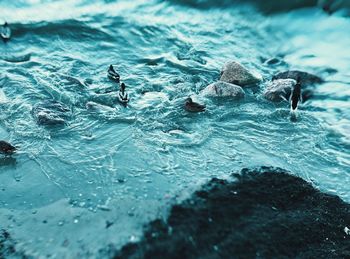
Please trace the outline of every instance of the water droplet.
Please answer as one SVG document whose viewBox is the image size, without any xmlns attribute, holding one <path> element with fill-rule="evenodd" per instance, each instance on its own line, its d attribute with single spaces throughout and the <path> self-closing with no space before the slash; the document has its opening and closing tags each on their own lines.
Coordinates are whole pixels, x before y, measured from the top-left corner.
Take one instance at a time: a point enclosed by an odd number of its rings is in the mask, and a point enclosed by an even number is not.
<svg viewBox="0 0 350 259">
<path fill-rule="evenodd" d="M 58 226 L 63 226 L 64 224 L 64 222 L 63 221 L 59 221 L 58 224 Z"/>
<path fill-rule="evenodd" d="M 132 242 L 137 242 L 137 240 L 138 240 L 136 236 L 132 235 L 131 235 L 129 239 L 131 243 Z"/>
</svg>

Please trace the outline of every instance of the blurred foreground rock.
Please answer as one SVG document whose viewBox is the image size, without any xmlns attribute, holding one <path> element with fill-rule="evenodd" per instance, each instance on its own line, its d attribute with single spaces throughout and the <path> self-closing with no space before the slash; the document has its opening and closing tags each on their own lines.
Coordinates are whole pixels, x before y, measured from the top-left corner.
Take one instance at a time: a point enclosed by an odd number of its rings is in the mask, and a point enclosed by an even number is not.
<svg viewBox="0 0 350 259">
<path fill-rule="evenodd" d="M 172 207 L 167 221 L 155 220 L 145 227 L 144 236 L 140 242 L 128 244 L 115 254 L 115 258 L 318 258 L 350 258 L 350 237 L 345 230 L 350 226 L 350 205 L 345 203 L 338 197 L 320 192 L 309 183 L 300 178 L 291 175 L 282 169 L 268 168 L 262 168 L 258 170 L 245 169 L 239 174 L 234 175 L 232 181 L 215 179 L 206 184 L 189 199 Z"/>
</svg>

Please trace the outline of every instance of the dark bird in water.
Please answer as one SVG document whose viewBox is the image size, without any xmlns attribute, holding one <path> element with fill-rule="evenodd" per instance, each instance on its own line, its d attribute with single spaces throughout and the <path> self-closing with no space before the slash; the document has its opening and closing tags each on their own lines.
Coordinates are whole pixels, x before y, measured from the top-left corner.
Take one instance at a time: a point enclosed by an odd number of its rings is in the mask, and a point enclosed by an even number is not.
<svg viewBox="0 0 350 259">
<path fill-rule="evenodd" d="M 301 87 L 300 78 L 298 78 L 297 81 L 296 85 L 295 85 L 290 98 L 291 110 L 292 112 L 296 111 L 300 102 L 302 102 Z"/>
<path fill-rule="evenodd" d="M 11 31 L 10 27 L 9 27 L 7 22 L 6 21 L 2 27 L 1 26 L 0 32 L 1 38 L 5 41 L 9 40 L 11 36 Z"/>
<path fill-rule="evenodd" d="M 15 152 L 16 150 L 16 148 L 7 142 L 5 141 L 3 141 L 1 139 L 0 144 L 0 153 L 7 154 L 11 154 Z"/>
<path fill-rule="evenodd" d="M 193 101 L 190 97 L 186 99 L 185 108 L 187 111 L 192 112 L 201 112 L 205 111 L 206 107 L 205 105 L 202 105 L 195 102 L 193 102 Z"/>
<path fill-rule="evenodd" d="M 119 92 L 118 93 L 118 98 L 121 103 L 125 104 L 129 102 L 128 94 L 127 93 L 125 89 L 126 89 L 126 85 L 123 83 L 121 83 Z"/>
<path fill-rule="evenodd" d="M 117 82 L 118 84 L 120 81 L 120 76 L 114 69 L 112 65 L 110 65 L 108 71 L 108 77 L 113 80 Z"/>
</svg>

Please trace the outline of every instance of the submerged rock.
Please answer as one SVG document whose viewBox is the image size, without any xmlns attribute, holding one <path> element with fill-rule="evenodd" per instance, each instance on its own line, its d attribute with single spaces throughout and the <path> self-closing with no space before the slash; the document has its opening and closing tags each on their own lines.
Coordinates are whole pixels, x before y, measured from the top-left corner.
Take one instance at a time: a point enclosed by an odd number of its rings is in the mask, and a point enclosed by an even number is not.
<svg viewBox="0 0 350 259">
<path fill-rule="evenodd" d="M 278 80 L 271 81 L 268 85 L 263 95 L 267 100 L 275 102 L 279 102 L 283 100 L 287 100 L 291 94 L 292 90 L 297 82 L 293 79 L 276 79 Z"/>
<path fill-rule="evenodd" d="M 17 63 L 29 61 L 31 57 L 31 54 L 30 53 L 21 55 L 20 54 L 14 55 L 5 55 L 1 57 L 4 60 L 8 62 Z"/>
<path fill-rule="evenodd" d="M 0 167 L 13 166 L 15 166 L 17 162 L 16 158 L 15 158 L 11 156 L 4 156 L 0 158 Z"/>
<path fill-rule="evenodd" d="M 275 65 L 279 64 L 283 62 L 283 60 L 277 57 L 273 58 L 271 58 L 265 61 L 264 64 L 271 65 L 269 66 L 274 65 Z"/>
<path fill-rule="evenodd" d="M 240 86 L 233 84 L 220 81 L 214 83 L 207 86 L 201 93 L 202 95 L 210 97 L 231 97 L 237 99 L 243 98 L 245 95 L 244 90 Z"/>
<path fill-rule="evenodd" d="M 144 235 L 139 242 L 126 244 L 113 258 L 180 258 L 233 258 L 268 258 L 348 258 L 350 254 L 350 237 L 344 232 L 344 228 L 350 225 L 350 205 L 343 202 L 339 197 L 323 193 L 317 190 L 309 183 L 281 169 L 269 168 L 262 168 L 258 170 L 243 169 L 241 174 L 234 175 L 236 181 L 213 179 L 181 204 L 173 206 L 166 221 L 160 220 L 152 221 L 145 229 Z"/>
<path fill-rule="evenodd" d="M 309 85 L 323 83 L 324 81 L 323 79 L 315 75 L 309 73 L 296 70 L 290 70 L 292 71 L 287 71 L 279 73 L 273 76 L 272 80 L 281 79 L 292 79 L 296 80 L 299 78 L 302 85 Z"/>
<path fill-rule="evenodd" d="M 86 103 L 86 109 L 91 112 L 95 113 L 104 114 L 114 114 L 118 111 L 117 108 L 113 108 L 109 106 L 104 105 L 90 101 Z"/>
<path fill-rule="evenodd" d="M 52 125 L 64 125 L 66 121 L 71 115 L 71 110 L 65 104 L 55 101 L 49 100 L 51 101 L 44 101 L 35 105 L 32 110 L 32 113 L 34 117 L 39 125 L 44 125 L 48 126 Z"/>
<path fill-rule="evenodd" d="M 14 146 L 7 142 L 2 140 L 0 140 L 0 153 L 7 154 L 11 154 L 15 152 L 16 150 L 16 148 Z"/>
<path fill-rule="evenodd" d="M 226 63 L 223 68 L 221 72 L 220 82 L 221 81 L 242 86 L 250 85 L 258 83 L 262 80 L 262 76 L 258 74 L 251 72 L 243 66 L 240 64 L 234 61 L 229 61 L 231 62 Z"/>
<path fill-rule="evenodd" d="M 92 94 L 91 97 L 91 101 L 97 103 L 101 104 L 101 105 L 113 107 L 114 106 L 118 103 L 118 94 L 116 91 L 113 91 L 104 93 L 96 94 Z"/>
</svg>

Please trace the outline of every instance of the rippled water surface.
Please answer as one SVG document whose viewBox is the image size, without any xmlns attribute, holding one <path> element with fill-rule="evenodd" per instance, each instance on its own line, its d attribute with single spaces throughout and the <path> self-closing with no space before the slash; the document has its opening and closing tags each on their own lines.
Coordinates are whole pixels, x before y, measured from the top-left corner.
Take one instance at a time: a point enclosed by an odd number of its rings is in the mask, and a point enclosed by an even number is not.
<svg viewBox="0 0 350 259">
<path fill-rule="evenodd" d="M 306 9 L 266 16 L 250 5 L 231 5 L 227 7 L 196 8 L 174 1 L 34 1 L 6 1 L 0 1 L 1 18 L 11 24 L 13 38 L 6 44 L 0 43 L 0 138 L 19 146 L 19 151 L 12 157 L 0 157 L 0 216 L 1 228 L 6 228 L 18 242 L 20 248 L 33 255 L 60 257 L 70 255 L 95 256 L 111 243 L 119 247 L 125 243 L 139 238 L 143 224 L 157 216 L 162 216 L 175 199 L 184 195 L 203 182 L 214 176 L 223 177 L 242 168 L 269 165 L 282 167 L 312 182 L 323 191 L 337 194 L 350 203 L 350 32 L 350 19 L 339 15 L 330 16 L 315 8 Z M 238 60 L 248 68 L 261 73 L 267 82 L 275 73 L 291 69 L 298 69 L 321 75 L 327 82 L 316 87 L 313 98 L 302 106 L 296 124 L 290 121 L 288 103 L 272 104 L 263 99 L 262 94 L 265 84 L 245 89 L 246 97 L 243 101 L 207 99 L 199 95 L 200 91 L 219 78 L 221 66 L 229 59 Z M 57 128 L 39 126 L 31 114 L 33 106 L 43 100 L 56 100 L 65 104 L 73 110 L 65 126 Z M 116 101 L 116 85 L 107 78 L 106 71 L 110 64 L 115 65 L 127 87 L 132 100 L 126 109 Z M 199 114 L 190 114 L 183 109 L 184 100 L 189 96 L 206 104 L 207 112 Z M 278 56 L 282 61 L 270 66 L 264 61 Z M 87 109 L 87 102 L 94 102 L 94 109 Z"/>
</svg>

